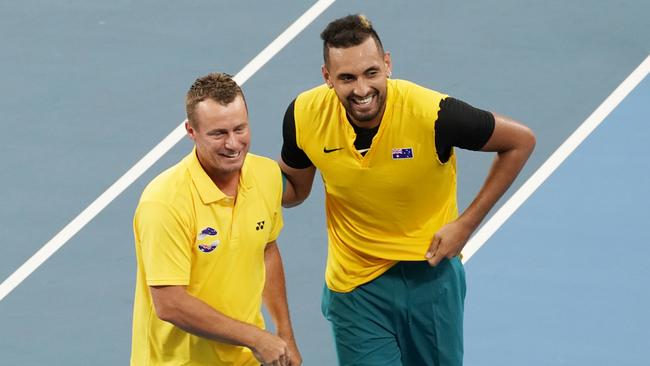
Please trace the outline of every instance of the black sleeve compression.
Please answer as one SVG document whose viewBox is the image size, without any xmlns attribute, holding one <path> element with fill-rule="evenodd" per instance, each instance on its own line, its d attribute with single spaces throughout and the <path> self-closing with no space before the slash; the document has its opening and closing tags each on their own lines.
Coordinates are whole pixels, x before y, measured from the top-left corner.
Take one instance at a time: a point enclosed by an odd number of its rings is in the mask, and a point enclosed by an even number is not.
<svg viewBox="0 0 650 366">
<path fill-rule="evenodd" d="M 295 121 L 294 112 L 295 98 L 290 104 L 286 110 L 283 122 L 283 143 L 281 153 L 282 160 L 290 167 L 297 169 L 302 169 L 307 168 L 313 165 L 312 163 L 305 153 L 297 146 L 296 139 Z"/>
<path fill-rule="evenodd" d="M 445 162 L 451 157 L 452 146 L 470 150 L 480 150 L 490 138 L 494 130 L 495 122 L 493 114 L 489 112 L 474 107 L 455 98 L 447 97 L 440 102 L 440 108 L 435 126 L 435 140 L 436 148 L 440 161 Z"/>
</svg>

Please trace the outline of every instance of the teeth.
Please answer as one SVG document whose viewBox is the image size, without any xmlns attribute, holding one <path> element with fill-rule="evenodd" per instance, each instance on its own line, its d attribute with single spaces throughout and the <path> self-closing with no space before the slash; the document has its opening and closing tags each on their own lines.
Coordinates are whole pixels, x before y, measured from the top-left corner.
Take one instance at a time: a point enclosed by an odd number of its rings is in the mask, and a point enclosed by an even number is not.
<svg viewBox="0 0 650 366">
<path fill-rule="evenodd" d="M 358 104 L 366 104 L 370 103 L 372 99 L 372 95 L 362 99 L 355 99 L 355 102 Z"/>
<path fill-rule="evenodd" d="M 226 154 L 221 154 L 224 156 L 228 158 L 235 158 L 239 156 L 239 152 L 234 152 L 236 153 Z"/>
</svg>

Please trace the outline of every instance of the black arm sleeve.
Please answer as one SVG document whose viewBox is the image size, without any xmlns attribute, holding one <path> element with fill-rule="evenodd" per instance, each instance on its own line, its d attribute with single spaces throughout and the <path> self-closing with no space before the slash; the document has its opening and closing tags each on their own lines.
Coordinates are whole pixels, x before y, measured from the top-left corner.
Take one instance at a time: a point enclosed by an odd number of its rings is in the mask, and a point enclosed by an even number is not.
<svg viewBox="0 0 650 366">
<path fill-rule="evenodd" d="M 449 97 L 444 99 L 440 103 L 440 108 L 435 126 L 435 143 L 439 158 L 441 162 L 446 162 L 451 156 L 452 147 L 457 147 L 470 150 L 480 150 L 490 138 L 494 130 L 495 122 L 493 114 L 487 111 L 475 108 L 468 104 L 454 98 Z"/>
<path fill-rule="evenodd" d="M 295 121 L 294 112 L 295 98 L 290 104 L 286 110 L 283 122 L 283 143 L 281 153 L 282 160 L 289 166 L 296 169 L 302 169 L 307 168 L 313 165 L 312 163 L 305 153 L 297 146 L 296 139 Z"/>
</svg>

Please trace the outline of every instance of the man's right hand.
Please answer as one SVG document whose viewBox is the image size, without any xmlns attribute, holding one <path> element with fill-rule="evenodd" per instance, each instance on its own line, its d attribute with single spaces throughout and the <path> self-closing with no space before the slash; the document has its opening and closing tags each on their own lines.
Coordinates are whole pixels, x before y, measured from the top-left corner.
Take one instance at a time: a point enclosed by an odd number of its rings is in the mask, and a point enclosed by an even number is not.
<svg viewBox="0 0 650 366">
<path fill-rule="evenodd" d="M 291 356 L 288 345 L 283 339 L 265 331 L 262 331 L 251 348 L 253 354 L 263 366 L 291 366 Z"/>
</svg>

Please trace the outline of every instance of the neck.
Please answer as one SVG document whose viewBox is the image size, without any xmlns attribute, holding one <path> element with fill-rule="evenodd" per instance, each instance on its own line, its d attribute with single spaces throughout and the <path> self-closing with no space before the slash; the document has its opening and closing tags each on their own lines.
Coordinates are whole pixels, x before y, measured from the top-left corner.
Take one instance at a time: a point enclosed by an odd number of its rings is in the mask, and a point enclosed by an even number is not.
<svg viewBox="0 0 650 366">
<path fill-rule="evenodd" d="M 208 174 L 217 187 L 225 194 L 234 198 L 237 194 L 240 174 L 240 171 L 236 171 L 228 174 Z"/>
<path fill-rule="evenodd" d="M 201 166 L 206 173 L 217 187 L 225 194 L 232 197 L 236 197 L 238 188 L 240 173 L 241 175 L 241 170 L 234 171 L 230 172 L 226 172 L 214 171 L 210 169 L 206 168 L 206 164 L 203 163 L 201 158 L 197 153 L 197 157 Z"/>
</svg>

